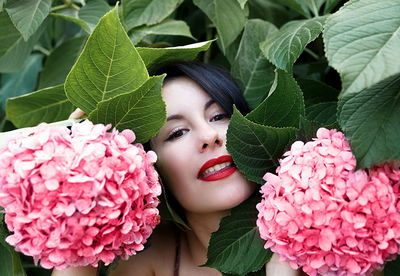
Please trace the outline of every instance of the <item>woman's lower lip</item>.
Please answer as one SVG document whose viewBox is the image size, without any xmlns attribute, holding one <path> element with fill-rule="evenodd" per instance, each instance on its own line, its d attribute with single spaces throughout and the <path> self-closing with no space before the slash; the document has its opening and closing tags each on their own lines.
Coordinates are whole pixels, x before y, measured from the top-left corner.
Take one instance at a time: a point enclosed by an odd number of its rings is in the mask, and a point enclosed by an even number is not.
<svg viewBox="0 0 400 276">
<path fill-rule="evenodd" d="M 207 176 L 208 177 L 200 178 L 200 180 L 207 181 L 214 181 L 222 179 L 227 177 L 234 173 L 236 171 L 236 167 L 229 167 L 225 169 L 224 169 Z"/>
</svg>

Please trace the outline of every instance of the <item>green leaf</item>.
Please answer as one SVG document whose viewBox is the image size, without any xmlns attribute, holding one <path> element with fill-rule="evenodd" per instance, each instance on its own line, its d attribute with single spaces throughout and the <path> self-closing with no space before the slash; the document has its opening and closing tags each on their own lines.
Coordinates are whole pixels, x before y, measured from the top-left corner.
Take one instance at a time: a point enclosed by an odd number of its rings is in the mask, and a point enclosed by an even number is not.
<svg viewBox="0 0 400 276">
<path fill-rule="evenodd" d="M 290 20 L 289 11 L 283 6 L 278 3 L 274 0 L 251 0 L 248 2 L 249 8 L 249 18 L 259 18 L 274 24 L 275 26 L 279 27 L 286 23 L 286 22 Z"/>
<path fill-rule="evenodd" d="M 24 41 L 22 36 L 14 26 L 6 12 L 1 12 L 0 15 L 0 73 L 6 73 L 15 72 L 19 70 L 23 67 L 26 60 L 30 54 L 33 48 L 46 26 L 46 22 L 44 22 L 36 32 L 30 37 L 28 41 Z"/>
<path fill-rule="evenodd" d="M 326 24 L 323 36 L 326 50 L 326 55 L 331 66 L 335 68 L 340 74 L 342 79 L 342 97 L 354 92 L 358 92 L 392 75 L 400 72 L 400 31 L 400 1 L 385 1 L 363 0 L 361 1 L 351 1 L 346 4 L 337 12 L 329 17 Z"/>
<path fill-rule="evenodd" d="M 322 30 L 323 24 L 326 18 L 327 17 L 316 17 L 311 19 L 291 21 L 283 26 L 279 31 L 273 34 L 265 41 L 260 44 L 260 47 L 266 57 L 277 67 L 291 73 L 292 69 L 294 63 L 304 50 L 307 45 L 318 37 Z"/>
<path fill-rule="evenodd" d="M 34 126 L 42 122 L 47 122 L 47 123 L 65 120 L 72 113 L 75 108 L 66 97 L 63 84 L 57 86 L 33 92 L 27 95 L 7 99 L 7 117 L 16 127 L 20 128 Z"/>
<path fill-rule="evenodd" d="M 303 1 L 304 0 L 276 0 L 276 2 L 278 2 L 296 11 L 300 14 L 306 17 L 306 18 L 310 18 L 310 14 L 307 8 L 307 7 Z"/>
<path fill-rule="evenodd" d="M 335 123 L 337 119 L 336 117 L 337 109 L 337 101 L 333 102 L 324 102 L 313 105 L 306 108 L 306 118 L 309 120 L 316 121 L 321 123 L 326 126 Z"/>
<path fill-rule="evenodd" d="M 88 114 L 96 108 L 98 102 L 111 98 L 122 93 L 132 92 L 142 85 L 148 78 L 148 74 L 144 64 L 138 53 L 131 42 L 119 20 L 116 7 L 102 18 L 90 36 L 79 58 L 66 78 L 65 87 L 66 94 L 69 100 L 76 106 L 80 108 Z"/>
<path fill-rule="evenodd" d="M 39 27 L 50 12 L 51 4 L 51 0 L 9 0 L 6 5 L 5 8 L 11 19 L 14 25 L 22 35 L 23 39 L 26 41 L 37 31 Z"/>
<path fill-rule="evenodd" d="M 91 31 L 94 29 L 101 17 L 105 15 L 111 9 L 106 0 L 88 0 L 86 4 L 78 11 L 78 17 L 83 20 L 88 24 Z"/>
<path fill-rule="evenodd" d="M 43 55 L 39 54 L 34 54 L 29 57 L 21 71 L 14 73 L 6 74 L 2 75 L 2 87 L 0 90 L 0 116 L 2 117 L 5 113 L 5 109 L 6 99 L 10 97 L 14 97 L 28 93 L 34 91 L 37 81 L 38 75 L 42 68 L 42 63 Z"/>
<path fill-rule="evenodd" d="M 67 76 L 72 67 L 79 55 L 88 36 L 82 36 L 80 37 L 73 38 L 66 41 L 52 51 L 50 55 L 47 58 L 43 70 L 40 75 L 39 85 L 39 89 L 47 87 L 53 86 L 64 83 Z"/>
<path fill-rule="evenodd" d="M 243 9 L 244 9 L 247 2 L 247 0 L 237 0 L 242 10 Z"/>
<path fill-rule="evenodd" d="M 300 117 L 305 115 L 304 106 L 304 102 L 302 93 L 294 78 L 284 71 L 277 69 L 275 73 L 275 80 L 269 96 L 254 110 L 246 116 L 246 119 L 259 124 L 267 126 L 280 127 L 290 127 L 299 128 L 300 121 Z"/>
<path fill-rule="evenodd" d="M 400 270 L 400 259 L 398 254 L 396 259 L 385 264 L 384 269 L 384 275 L 387 276 L 397 276 Z"/>
<path fill-rule="evenodd" d="M 324 9 L 324 14 L 328 14 L 332 9 L 336 7 L 336 5 L 342 0 L 326 0 L 325 6 Z"/>
<path fill-rule="evenodd" d="M 182 0 L 122 0 L 122 10 L 125 26 L 128 31 L 133 28 L 142 25 L 147 25 L 147 26 L 159 23 L 171 14 L 182 2 Z"/>
<path fill-rule="evenodd" d="M 0 0 L 0 13 L 3 9 L 3 6 L 5 2 L 5 0 Z"/>
<path fill-rule="evenodd" d="M 296 132 L 296 128 L 291 127 L 285 128 L 280 128 L 260 125 L 251 121 L 243 117 L 235 107 L 227 132 L 227 148 L 233 158 L 236 165 L 241 172 L 245 174 L 246 178 L 256 183 L 263 184 L 264 182 L 262 178 L 266 172 L 274 170 L 278 164 L 278 160 L 283 153 L 286 146 L 295 136 Z"/>
<path fill-rule="evenodd" d="M 247 10 L 242 10 L 238 2 L 234 0 L 193 0 L 193 3 L 201 9 L 208 17 L 214 24 L 217 30 L 222 46 L 223 53 L 228 47 L 236 38 L 241 32 L 245 25 L 247 17 Z"/>
<path fill-rule="evenodd" d="M 139 53 L 149 72 L 154 72 L 158 68 L 166 64 L 174 61 L 185 60 L 193 60 L 200 52 L 208 50 L 212 42 L 213 41 L 206 41 L 204 42 L 200 42 L 183 46 L 164 48 L 148 48 L 146 47 L 142 48 L 140 47 L 136 48 Z"/>
<path fill-rule="evenodd" d="M 303 117 L 301 117 L 299 131 L 297 132 L 296 139 L 297 140 L 303 141 L 305 143 L 311 141 L 313 137 L 314 138 L 316 137 L 316 133 L 319 128 L 324 126 L 323 125 L 322 123 L 308 120 Z"/>
<path fill-rule="evenodd" d="M 305 105 L 310 106 L 322 102 L 332 101 L 336 101 L 339 94 L 339 91 L 323 82 L 317 80 L 309 79 L 300 79 L 302 78 L 296 79 L 303 92 Z"/>
<path fill-rule="evenodd" d="M 260 202 L 259 196 L 254 196 L 233 209 L 232 208 L 231 214 L 221 219 L 218 231 L 212 233 L 209 246 L 207 252 L 207 262 L 203 266 L 213 267 L 224 273 L 229 273 L 237 275 L 246 275 L 250 272 L 256 271 L 262 268 L 272 255 L 272 251 L 264 249 L 264 242 L 260 237 L 258 229 L 256 225 L 257 216 L 258 212 L 255 205 Z"/>
<path fill-rule="evenodd" d="M 72 22 L 78 25 L 85 31 L 88 33 L 92 32 L 91 31 L 91 29 L 89 25 L 83 20 L 76 17 L 63 14 L 59 13 L 50 13 L 51 16 Z"/>
<path fill-rule="evenodd" d="M 129 36 L 130 36 L 131 42 L 135 44 L 141 41 L 145 36 L 150 35 L 168 35 L 185 36 L 190 38 L 195 39 L 192 35 L 188 26 L 185 21 L 167 19 L 159 24 L 151 26 L 138 27 L 132 30 Z"/>
<path fill-rule="evenodd" d="M 338 121 L 346 136 L 350 144 L 352 151 L 356 158 L 357 162 L 357 168 L 366 168 L 381 162 L 400 159 L 400 78 L 400 74 L 396 74 L 356 94 L 345 95 L 339 100 L 338 107 Z"/>
<path fill-rule="evenodd" d="M 273 24 L 259 19 L 251 19 L 246 24 L 236 57 L 232 65 L 231 70 L 232 75 L 238 83 L 250 107 L 255 108 L 266 96 L 274 80 L 274 74 L 273 67 L 264 57 L 259 48 L 259 43 L 264 40 L 270 35 L 277 30 Z"/>
<path fill-rule="evenodd" d="M 161 95 L 161 89 L 163 80 L 165 75 L 150 77 L 142 86 L 135 91 L 117 96 L 99 103 L 96 110 L 89 114 L 89 119 L 95 123 L 110 123 L 119 130 L 130 129 L 134 131 L 136 136 L 136 141 L 140 143 L 145 143 L 153 136 L 154 136 L 166 121 L 166 107 Z"/>
<path fill-rule="evenodd" d="M 304 4 L 312 11 L 315 16 L 317 16 L 319 15 L 319 11 L 321 7 L 326 1 L 327 0 L 303 0 Z"/>
</svg>

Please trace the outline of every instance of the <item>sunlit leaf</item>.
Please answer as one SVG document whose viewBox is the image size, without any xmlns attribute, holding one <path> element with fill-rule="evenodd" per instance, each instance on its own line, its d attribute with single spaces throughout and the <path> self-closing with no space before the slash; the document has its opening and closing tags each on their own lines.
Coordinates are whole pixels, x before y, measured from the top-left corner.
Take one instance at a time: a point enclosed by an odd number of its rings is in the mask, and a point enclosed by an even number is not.
<svg viewBox="0 0 400 276">
<path fill-rule="evenodd" d="M 57 86 L 41 90 L 25 95 L 13 98 L 9 98 L 7 102 L 7 117 L 16 127 L 20 128 L 34 126 L 42 122 L 47 122 L 47 123 L 65 120 L 72 113 L 75 108 L 66 97 L 63 84 Z"/>
<path fill-rule="evenodd" d="M 138 53 L 131 42 L 119 20 L 116 7 L 102 18 L 90 36 L 79 58 L 66 78 L 65 87 L 66 94 L 69 100 L 76 106 L 80 108 L 88 114 L 96 108 L 98 102 L 109 99 L 122 93 L 132 92 L 142 85 L 148 78 L 148 74 L 144 64 Z"/>
<path fill-rule="evenodd" d="M 360 1 L 350 1 L 337 12 L 330 16 L 327 20 L 323 36 L 326 50 L 326 55 L 331 66 L 335 68 L 340 74 L 342 79 L 342 96 L 355 92 L 358 92 L 400 71 L 400 51 L 400 1 L 389 0 L 391 1 L 358 0 Z"/>
<path fill-rule="evenodd" d="M 242 116 L 239 111 L 235 108 L 227 132 L 227 148 L 233 158 L 236 165 L 241 172 L 245 174 L 246 178 L 260 184 L 264 183 L 262 178 L 266 172 L 274 170 L 278 164 L 278 159 L 283 153 L 286 146 L 296 136 L 296 128 L 290 127 L 284 128 L 280 128 L 260 125 L 249 120 Z"/>
<path fill-rule="evenodd" d="M 400 92 L 400 74 L 397 74 L 378 83 L 355 94 L 346 95 L 341 98 L 338 104 L 338 120 L 349 142 L 357 161 L 357 168 L 363 168 L 371 166 L 384 161 L 388 161 L 396 159 L 400 159 Z"/>
<path fill-rule="evenodd" d="M 242 9 L 237 1 L 233 0 L 193 0 L 193 3 L 201 9 L 209 18 L 214 24 L 217 30 L 222 47 L 222 50 L 225 51 L 228 46 L 233 42 L 243 29 L 246 22 L 247 15 L 247 11 Z"/>
<path fill-rule="evenodd" d="M 307 45 L 318 37 L 322 30 L 323 24 L 326 18 L 327 17 L 315 17 L 315 18 L 303 20 L 291 21 L 283 26 L 279 31 L 271 35 L 267 40 L 260 44 L 261 49 L 270 62 L 279 68 L 292 73 L 292 68 L 294 63 L 304 50 Z"/>
<path fill-rule="evenodd" d="M 274 80 L 274 68 L 264 57 L 259 48 L 259 43 L 267 39 L 267 37 L 277 30 L 273 24 L 259 19 L 252 19 L 247 22 L 244 30 L 236 57 L 231 68 L 231 73 L 238 83 L 245 97 L 251 108 L 255 108 L 267 95 L 270 88 Z"/>
<path fill-rule="evenodd" d="M 9 15 L 14 25 L 22 35 L 23 39 L 26 41 L 37 31 L 39 27 L 50 12 L 51 4 L 51 0 L 15 0 L 11 1 L 8 1 L 5 7 L 5 9 Z"/>
<path fill-rule="evenodd" d="M 272 255 L 272 251 L 264 249 L 264 242 L 260 237 L 258 229 L 256 225 L 257 216 L 258 212 L 255 205 L 260 201 L 260 197 L 254 196 L 231 210 L 231 215 L 222 218 L 218 231 L 212 233 L 209 246 L 207 250 L 207 262 L 203 266 L 213 267 L 224 273 L 228 273 L 238 275 L 247 275 L 251 272 L 257 271 L 262 268 Z"/>
<path fill-rule="evenodd" d="M 89 119 L 95 123 L 110 123 L 119 130 L 130 129 L 135 132 L 137 142 L 142 143 L 146 142 L 153 136 L 154 136 L 166 121 L 166 108 L 161 95 L 161 87 L 165 75 L 160 76 L 154 76 L 149 79 L 140 87 L 136 90 L 130 93 L 126 93 L 101 102 L 98 105 L 96 110 L 89 114 Z"/>
</svg>

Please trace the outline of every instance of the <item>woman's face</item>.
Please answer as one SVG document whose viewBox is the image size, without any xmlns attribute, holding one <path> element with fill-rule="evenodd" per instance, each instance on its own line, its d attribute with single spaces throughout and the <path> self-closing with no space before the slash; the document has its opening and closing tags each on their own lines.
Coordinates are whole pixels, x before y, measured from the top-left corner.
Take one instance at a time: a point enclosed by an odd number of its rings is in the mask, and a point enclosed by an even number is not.
<svg viewBox="0 0 400 276">
<path fill-rule="evenodd" d="M 229 118 L 225 111 L 198 85 L 188 77 L 179 77 L 164 83 L 162 94 L 167 106 L 167 122 L 151 141 L 151 146 L 158 156 L 157 164 L 160 172 L 173 194 L 186 211 L 200 213 L 227 210 L 236 206 L 249 197 L 256 185 L 250 182 L 236 169 L 226 148 L 226 134 L 229 122 Z"/>
</svg>

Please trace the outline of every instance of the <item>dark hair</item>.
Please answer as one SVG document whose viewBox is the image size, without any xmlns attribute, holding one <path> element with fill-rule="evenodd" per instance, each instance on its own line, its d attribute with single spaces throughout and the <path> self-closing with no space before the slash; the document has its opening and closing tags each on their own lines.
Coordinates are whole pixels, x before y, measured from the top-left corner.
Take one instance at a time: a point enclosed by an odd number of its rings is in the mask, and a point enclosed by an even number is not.
<svg viewBox="0 0 400 276">
<path fill-rule="evenodd" d="M 233 113 L 233 104 L 244 115 L 248 113 L 250 109 L 242 93 L 229 73 L 222 69 L 212 65 L 191 61 L 180 61 L 182 62 L 173 63 L 158 70 L 158 74 L 165 73 L 167 74 L 165 81 L 166 82 L 180 76 L 187 76 L 204 89 L 204 91 L 230 115 Z"/>
</svg>

